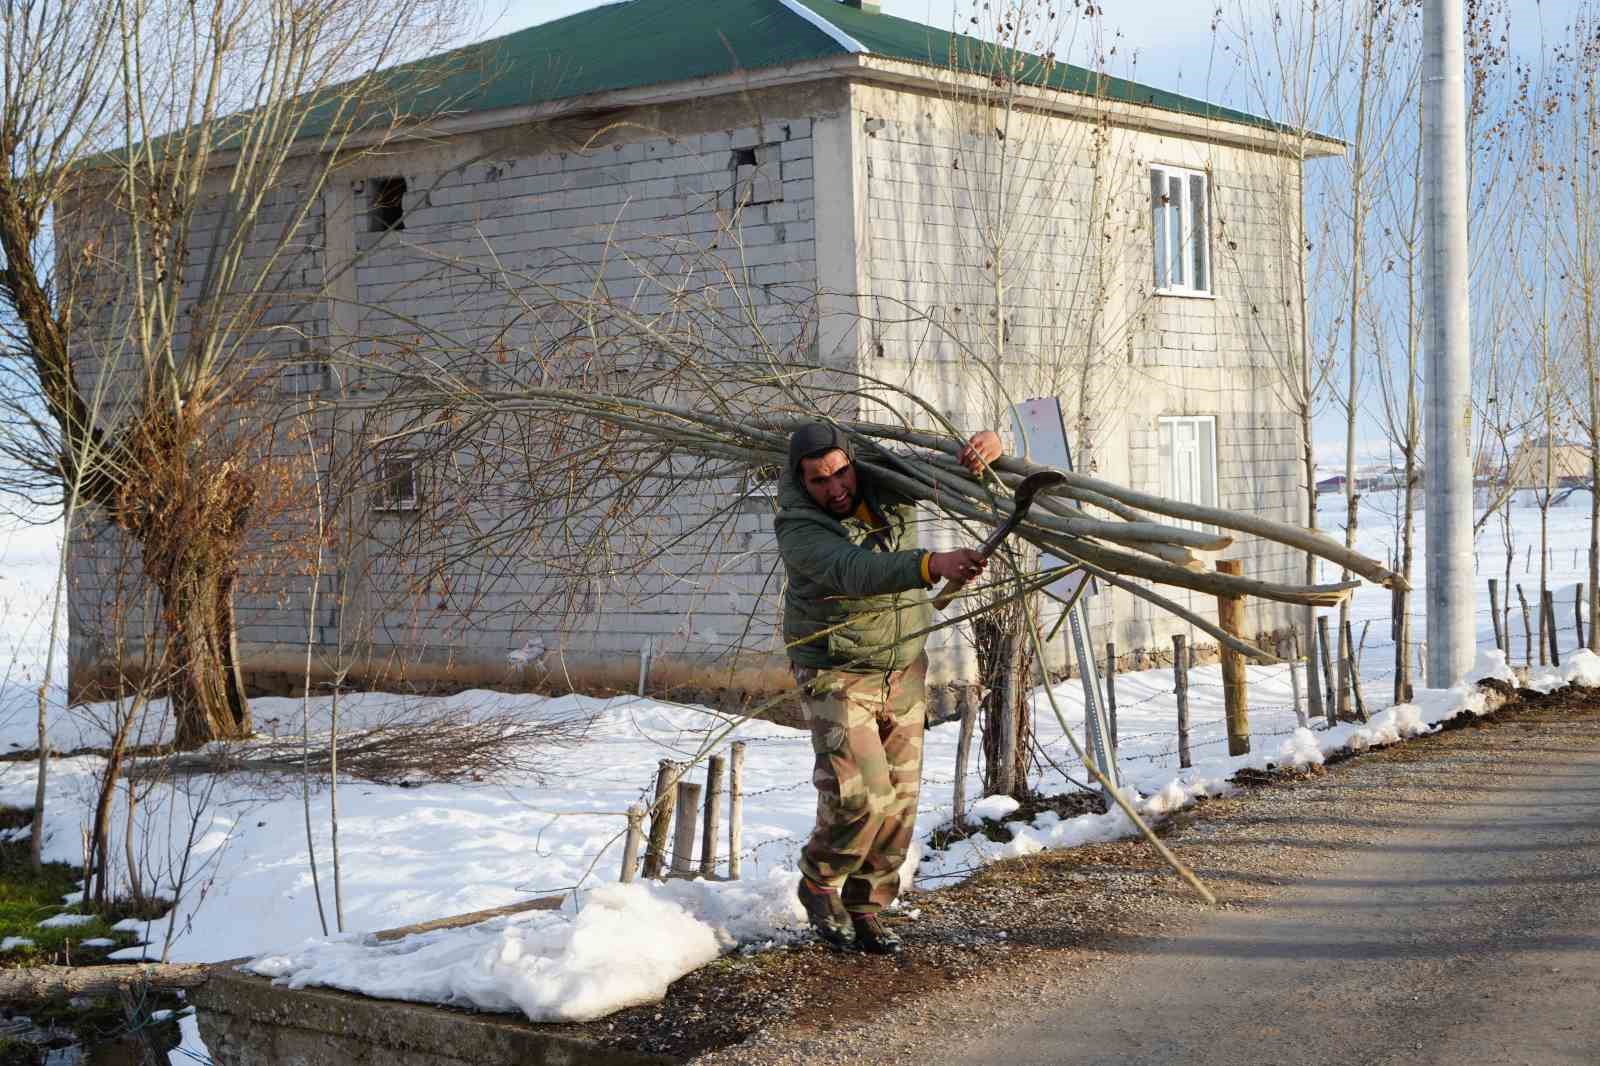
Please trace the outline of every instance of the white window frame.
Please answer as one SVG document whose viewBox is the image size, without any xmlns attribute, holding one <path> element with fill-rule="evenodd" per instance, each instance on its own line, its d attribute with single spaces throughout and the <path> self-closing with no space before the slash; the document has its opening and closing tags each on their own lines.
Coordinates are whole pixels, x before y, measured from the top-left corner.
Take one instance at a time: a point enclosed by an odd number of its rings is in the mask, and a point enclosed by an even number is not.
<svg viewBox="0 0 1600 1066">
<path fill-rule="evenodd" d="M 395 452 L 382 455 L 378 461 L 378 482 L 376 488 L 376 510 L 387 513 L 410 512 L 419 510 L 420 484 L 419 457 L 415 452 Z M 409 474 L 409 494 L 399 495 L 393 490 L 401 482 L 395 468 L 404 466 Z"/>
<path fill-rule="evenodd" d="M 1159 493 L 1166 498 L 1208 507 L 1220 507 L 1217 468 L 1217 419 L 1215 415 L 1161 416 L 1158 420 L 1158 441 Z M 1203 523 L 1178 520 L 1177 525 L 1198 529 L 1210 527 Z"/>
<path fill-rule="evenodd" d="M 1154 289 L 1158 294 L 1214 298 L 1214 278 L 1210 248 L 1211 200 L 1208 175 L 1202 171 L 1156 163 L 1151 168 L 1151 204 Z M 1197 190 L 1199 199 L 1197 215 L 1196 202 Z"/>
</svg>

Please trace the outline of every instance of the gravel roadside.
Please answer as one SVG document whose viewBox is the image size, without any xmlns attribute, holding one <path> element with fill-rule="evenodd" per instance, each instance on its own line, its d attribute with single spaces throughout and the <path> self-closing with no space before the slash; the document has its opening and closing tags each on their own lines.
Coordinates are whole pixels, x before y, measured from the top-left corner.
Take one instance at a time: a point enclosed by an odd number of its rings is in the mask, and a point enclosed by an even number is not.
<svg viewBox="0 0 1600 1066">
<path fill-rule="evenodd" d="M 916 918 L 900 925 L 909 949 L 901 960 L 833 954 L 811 945 L 723 961 L 675 984 L 665 1003 L 614 1017 L 609 1041 L 689 1057 L 698 1064 L 782 1064 L 904 1062 L 908 1056 L 938 1058 L 951 1047 L 1012 1024 L 1014 1019 L 1113 982 L 1128 958 L 1151 953 L 1210 914 L 1141 842 L 1128 841 L 1036 855 L 987 867 L 961 886 L 913 898 Z M 1230 798 L 1207 801 L 1170 819 L 1163 828 L 1169 843 L 1208 882 L 1226 909 L 1252 908 L 1290 884 L 1380 841 L 1398 824 L 1426 817 L 1430 806 L 1458 801 L 1462 789 L 1488 784 L 1497 760 L 1534 746 L 1552 752 L 1600 748 L 1600 691 L 1567 690 L 1544 698 L 1527 693 L 1493 715 L 1296 777 L 1272 777 Z"/>
</svg>

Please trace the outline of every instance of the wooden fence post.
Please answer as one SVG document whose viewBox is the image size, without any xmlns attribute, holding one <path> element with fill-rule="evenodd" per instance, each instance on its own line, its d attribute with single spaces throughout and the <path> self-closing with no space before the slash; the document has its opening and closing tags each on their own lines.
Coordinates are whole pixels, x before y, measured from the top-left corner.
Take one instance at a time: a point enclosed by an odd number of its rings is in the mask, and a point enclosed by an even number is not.
<svg viewBox="0 0 1600 1066">
<path fill-rule="evenodd" d="M 708 761 L 704 808 L 704 822 L 700 861 L 700 873 L 703 878 L 710 879 L 716 875 L 717 865 L 716 857 L 720 833 L 720 820 L 726 757 L 714 754 Z"/>
<path fill-rule="evenodd" d="M 1542 602 L 1549 654 L 1551 665 L 1555 667 L 1560 667 L 1558 631 L 1553 590 L 1545 589 L 1542 593 Z"/>
<path fill-rule="evenodd" d="M 628 808 L 626 837 L 620 879 L 622 883 L 631 883 L 636 877 L 643 832 L 642 827 L 644 815 L 644 808 L 642 804 L 634 803 Z"/>
<path fill-rule="evenodd" d="M 1314 624 L 1308 628 L 1305 640 L 1309 651 L 1304 657 L 1306 671 L 1308 719 L 1321 719 L 1325 717 L 1322 682 L 1320 677 L 1317 634 Z M 1295 628 L 1296 656 L 1301 654 L 1299 631 Z"/>
<path fill-rule="evenodd" d="M 1180 634 L 1176 634 L 1172 637 L 1174 649 L 1174 685 L 1177 704 L 1177 727 L 1180 768 L 1189 768 L 1191 764 L 1189 729 L 1186 638 Z"/>
<path fill-rule="evenodd" d="M 1236 756 L 1251 752 L 1251 741 L 1248 714 L 1248 680 L 1243 654 L 1223 644 L 1220 649 L 1223 689 L 1229 753 Z M 1245 605 L 1242 597 L 1218 596 L 1218 625 L 1230 635 L 1243 639 L 1245 624 Z M 1216 572 L 1232 576 L 1243 576 L 1243 565 L 1241 560 L 1217 560 Z"/>
<path fill-rule="evenodd" d="M 677 798 L 676 825 L 671 866 L 671 875 L 686 877 L 692 873 L 702 786 L 698 783 L 684 781 L 679 784 Z"/>
<path fill-rule="evenodd" d="M 1347 664 L 1355 715 L 1360 722 L 1369 721 L 1365 708 L 1364 699 L 1361 692 L 1358 660 L 1360 652 L 1352 634 L 1352 623 L 1347 618 L 1343 624 L 1345 644 L 1349 649 Z M 1363 632 L 1363 644 L 1366 636 Z"/>
<path fill-rule="evenodd" d="M 1108 747 L 1113 762 L 1115 762 L 1118 743 L 1118 721 L 1116 691 L 1117 658 L 1115 642 L 1107 642 L 1106 685 L 1108 730 L 1109 728 Z"/>
<path fill-rule="evenodd" d="M 739 880 L 742 870 L 742 813 L 743 801 L 742 782 L 746 748 L 746 741 L 735 741 L 731 746 L 729 768 L 729 847 L 728 876 L 730 880 Z"/>
<path fill-rule="evenodd" d="M 1516 588 L 1524 623 L 1525 664 L 1530 667 L 1533 665 L 1533 632 L 1530 609 L 1521 583 L 1517 583 Z M 1541 648 L 1541 657 L 1544 652 Z"/>
<path fill-rule="evenodd" d="M 1575 586 L 1574 611 L 1576 634 L 1576 648 L 1581 649 L 1587 646 L 1583 613 L 1584 593 L 1585 586 L 1581 583 Z"/>
<path fill-rule="evenodd" d="M 1277 649 L 1279 657 L 1288 660 L 1293 705 L 1298 727 L 1308 726 L 1308 719 L 1303 702 L 1301 673 L 1302 665 L 1299 656 L 1298 630 L 1291 629 L 1289 635 L 1280 639 Z"/>
<path fill-rule="evenodd" d="M 1500 604 L 1499 580 L 1495 578 L 1488 578 L 1488 585 L 1493 627 L 1495 637 L 1496 647 L 1503 652 L 1508 651 L 1506 637 L 1503 631 Z"/>
<path fill-rule="evenodd" d="M 955 760 L 952 822 L 957 826 L 965 825 L 966 793 L 966 776 L 978 705 L 975 686 L 962 685 L 957 696 L 960 712 L 960 723 Z"/>
<path fill-rule="evenodd" d="M 1332 667 L 1328 616 L 1319 614 L 1317 620 L 1321 662 L 1323 669 L 1326 701 L 1324 707 L 1327 724 L 1331 726 L 1337 723 L 1337 705 L 1334 691 L 1335 675 Z"/>
<path fill-rule="evenodd" d="M 681 772 L 677 764 L 671 760 L 661 760 L 658 769 L 643 871 L 643 876 L 648 879 L 660 878 L 666 860 L 667 841 L 677 799 L 678 781 Z"/>
</svg>

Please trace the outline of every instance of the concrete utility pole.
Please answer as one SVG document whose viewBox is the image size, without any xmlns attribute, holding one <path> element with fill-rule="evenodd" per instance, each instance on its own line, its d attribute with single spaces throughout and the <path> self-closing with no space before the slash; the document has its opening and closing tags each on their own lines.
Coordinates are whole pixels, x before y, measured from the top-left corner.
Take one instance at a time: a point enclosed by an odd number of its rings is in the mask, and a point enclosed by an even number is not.
<svg viewBox="0 0 1600 1066">
<path fill-rule="evenodd" d="M 1427 297 L 1425 398 L 1426 582 L 1427 686 L 1441 689 L 1460 682 L 1472 665 L 1475 649 L 1475 602 L 1472 561 L 1472 475 L 1470 451 L 1468 260 L 1463 0 L 1424 0 L 1425 69 L 1424 78 Z"/>
</svg>

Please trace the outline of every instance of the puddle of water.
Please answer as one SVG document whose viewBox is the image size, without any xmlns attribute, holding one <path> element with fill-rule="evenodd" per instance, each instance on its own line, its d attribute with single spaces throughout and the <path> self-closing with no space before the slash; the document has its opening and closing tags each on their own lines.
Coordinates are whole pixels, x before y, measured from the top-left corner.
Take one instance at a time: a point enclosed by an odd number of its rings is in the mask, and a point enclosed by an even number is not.
<svg viewBox="0 0 1600 1066">
<path fill-rule="evenodd" d="M 90 1047 L 79 1042 L 76 1034 L 68 1029 L 38 1026 L 27 1016 L 19 1015 L 9 1019 L 0 1019 L 0 1037 L 33 1045 L 37 1051 L 33 1061 L 42 1066 L 144 1066 L 145 1061 L 143 1043 L 138 1036 L 127 1035 Z"/>
</svg>

